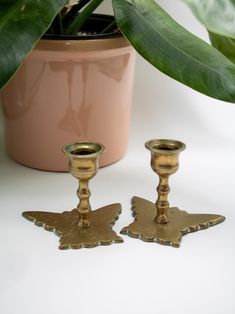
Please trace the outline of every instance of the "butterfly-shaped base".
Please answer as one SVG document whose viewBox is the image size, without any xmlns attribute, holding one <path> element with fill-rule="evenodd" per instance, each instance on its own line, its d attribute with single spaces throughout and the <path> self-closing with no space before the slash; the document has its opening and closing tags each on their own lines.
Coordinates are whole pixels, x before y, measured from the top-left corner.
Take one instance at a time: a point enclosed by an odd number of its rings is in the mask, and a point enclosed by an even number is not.
<svg viewBox="0 0 235 314">
<path fill-rule="evenodd" d="M 132 206 L 133 216 L 135 217 L 135 221 L 127 227 L 124 227 L 120 233 L 149 242 L 155 242 L 166 245 L 170 245 L 174 247 L 179 247 L 182 236 L 188 233 L 208 228 L 217 224 L 225 220 L 225 217 L 219 215 L 201 214 L 190 214 L 175 207 L 169 208 L 168 211 L 168 216 L 169 222 L 165 224 L 159 224 L 154 221 L 157 213 L 155 204 L 144 199 L 137 197 L 133 197 L 132 202 Z"/>
<path fill-rule="evenodd" d="M 66 211 L 62 213 L 58 213 L 34 211 L 25 212 L 21 215 L 27 219 L 34 222 L 36 226 L 44 227 L 44 230 L 56 232 L 54 233 L 60 237 L 60 244 L 59 249 L 79 249 L 84 247 L 91 248 L 101 245 L 108 245 L 114 243 L 121 243 L 124 241 L 112 230 L 112 226 L 119 217 L 121 210 L 121 204 L 112 204 L 90 212 L 90 220 L 91 226 L 88 228 L 81 228 L 77 226 L 79 215 L 77 208 L 70 211 Z"/>
</svg>

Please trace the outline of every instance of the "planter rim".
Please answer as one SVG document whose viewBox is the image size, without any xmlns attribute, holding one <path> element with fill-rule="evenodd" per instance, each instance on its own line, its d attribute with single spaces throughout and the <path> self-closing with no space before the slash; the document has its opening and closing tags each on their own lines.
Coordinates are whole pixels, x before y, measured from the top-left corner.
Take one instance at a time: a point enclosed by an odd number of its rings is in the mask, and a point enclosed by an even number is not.
<svg viewBox="0 0 235 314">
<path fill-rule="evenodd" d="M 124 37 L 121 32 L 113 32 L 105 34 L 79 35 L 57 35 L 45 34 L 41 39 L 35 46 L 35 50 L 39 51 L 41 50 L 45 51 L 62 52 L 78 52 L 76 51 L 85 52 L 90 52 L 102 50 L 101 51 L 121 48 L 125 48 L 131 45 L 129 43 Z M 113 21 L 114 17 L 113 15 L 99 14 L 92 14 L 89 19 L 90 23 L 96 23 L 105 22 L 109 23 Z"/>
<path fill-rule="evenodd" d="M 35 45 L 35 50 L 40 51 L 40 50 L 44 51 L 71 52 L 78 51 L 82 52 L 95 51 L 100 51 L 116 49 L 130 47 L 130 44 L 125 37 L 121 35 L 121 36 L 109 38 L 80 40 L 60 40 L 62 39 L 56 40 L 42 39 Z"/>
<path fill-rule="evenodd" d="M 123 36 L 121 32 L 113 32 L 105 34 L 79 35 L 57 35 L 45 34 L 39 41 L 35 46 L 34 51 L 55 52 L 87 52 L 102 51 L 122 48 L 126 48 L 131 46 L 127 39 Z M 105 21 L 109 23 L 114 20 L 114 15 L 96 14 L 92 14 L 90 18 L 89 17 L 90 22 L 103 22 Z"/>
</svg>

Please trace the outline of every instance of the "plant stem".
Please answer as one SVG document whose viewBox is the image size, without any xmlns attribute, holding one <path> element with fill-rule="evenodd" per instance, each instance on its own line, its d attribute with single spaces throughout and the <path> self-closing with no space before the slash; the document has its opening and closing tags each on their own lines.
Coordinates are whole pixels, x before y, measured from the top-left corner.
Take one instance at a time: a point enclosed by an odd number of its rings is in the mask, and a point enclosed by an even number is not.
<svg viewBox="0 0 235 314">
<path fill-rule="evenodd" d="M 105 29 L 100 32 L 102 34 L 104 34 L 109 33 L 114 31 L 115 27 L 117 27 L 116 22 L 115 20 L 111 22 Z"/>
<path fill-rule="evenodd" d="M 61 13 L 57 14 L 52 23 L 45 33 L 48 34 L 58 35 L 62 35 L 63 34 L 63 30 L 61 18 L 61 14 L 59 14 Z"/>
<path fill-rule="evenodd" d="M 66 34 L 75 34 L 79 31 L 82 26 L 93 12 L 103 1 L 104 0 L 92 0 L 84 9 L 79 15 L 77 15 L 71 24 L 66 31 Z"/>
<path fill-rule="evenodd" d="M 63 19 L 63 27 L 66 28 L 67 28 L 70 23 L 71 23 L 78 13 L 84 6 L 90 2 L 90 0 L 80 0 L 77 4 L 73 5 L 71 9 L 69 11 L 65 16 Z"/>
<path fill-rule="evenodd" d="M 60 13 L 58 14 L 57 15 L 54 20 L 55 34 L 57 35 L 61 35 L 63 34 L 63 30 L 62 23 L 61 15 Z"/>
</svg>

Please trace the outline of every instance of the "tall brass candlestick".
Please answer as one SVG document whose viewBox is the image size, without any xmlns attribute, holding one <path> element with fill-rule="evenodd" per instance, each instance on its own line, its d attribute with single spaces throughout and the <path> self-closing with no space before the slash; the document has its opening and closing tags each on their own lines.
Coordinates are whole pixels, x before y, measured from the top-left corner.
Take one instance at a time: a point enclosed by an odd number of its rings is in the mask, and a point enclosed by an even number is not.
<svg viewBox="0 0 235 314">
<path fill-rule="evenodd" d="M 195 214 L 190 214 L 175 207 L 169 207 L 168 194 L 170 191 L 168 180 L 170 175 L 176 172 L 179 167 L 179 155 L 185 148 L 185 144 L 179 141 L 160 139 L 147 141 L 145 145 L 151 154 L 151 167 L 154 172 L 158 174 L 159 178 L 159 184 L 157 188 L 158 196 L 156 203 L 154 204 L 144 199 L 137 197 L 133 197 L 132 204 L 133 216 L 135 217 L 135 221 L 127 227 L 123 228 L 121 233 L 150 242 L 157 242 L 161 244 L 170 245 L 179 248 L 182 235 L 191 232 L 210 227 L 222 222 L 225 218 L 219 215 Z"/>
<path fill-rule="evenodd" d="M 89 180 L 95 176 L 98 170 L 98 160 L 104 149 L 103 145 L 95 143 L 83 142 L 65 146 L 63 149 L 69 160 L 69 170 L 72 175 L 79 180 L 79 187 L 77 193 L 79 199 L 79 203 L 77 207 L 71 211 L 61 213 L 39 212 L 32 211 L 30 212 L 23 212 L 23 216 L 30 221 L 34 221 L 37 226 L 41 226 L 50 231 L 54 231 L 60 238 L 60 249 L 66 249 L 70 248 L 77 249 L 84 247 L 94 247 L 98 245 L 106 245 L 114 243 L 119 243 L 123 242 L 122 238 L 118 236 L 112 229 L 112 226 L 118 218 L 121 211 L 121 204 L 112 204 L 93 211 L 91 209 L 90 200 L 90 191 L 88 186 Z"/>
</svg>

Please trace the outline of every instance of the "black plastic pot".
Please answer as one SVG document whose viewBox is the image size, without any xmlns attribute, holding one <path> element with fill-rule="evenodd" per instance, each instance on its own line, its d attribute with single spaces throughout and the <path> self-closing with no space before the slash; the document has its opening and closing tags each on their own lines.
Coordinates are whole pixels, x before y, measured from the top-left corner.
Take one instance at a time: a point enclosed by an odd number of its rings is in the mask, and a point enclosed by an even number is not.
<svg viewBox="0 0 235 314">
<path fill-rule="evenodd" d="M 114 21 L 114 16 L 102 14 L 92 14 L 91 16 L 85 23 L 81 29 L 82 32 L 86 32 L 94 35 L 61 35 L 45 34 L 42 38 L 42 39 L 46 39 L 67 40 L 82 40 L 95 39 L 93 40 L 100 39 L 119 37 L 123 35 L 119 32 L 112 32 L 104 34 L 98 34 L 101 32 L 111 23 Z"/>
</svg>

